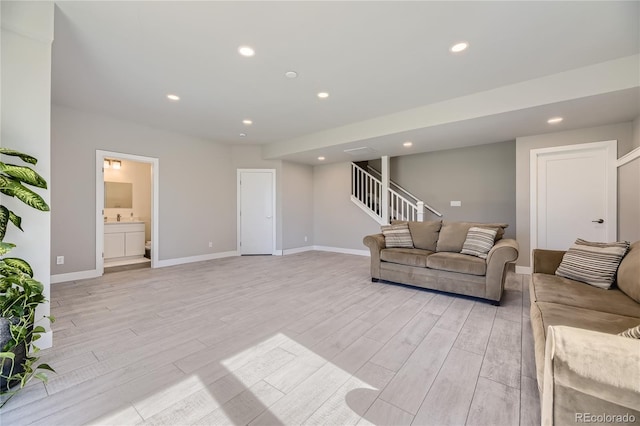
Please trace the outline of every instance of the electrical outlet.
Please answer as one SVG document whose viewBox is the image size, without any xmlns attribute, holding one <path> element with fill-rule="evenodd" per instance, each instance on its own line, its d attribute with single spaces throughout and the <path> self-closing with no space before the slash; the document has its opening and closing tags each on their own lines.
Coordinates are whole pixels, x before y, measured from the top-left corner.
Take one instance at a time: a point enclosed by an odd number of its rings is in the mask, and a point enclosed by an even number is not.
<svg viewBox="0 0 640 426">
<path fill-rule="evenodd" d="M 451 201 L 450 204 L 450 206 L 455 207 L 460 207 L 461 205 L 461 201 Z"/>
<path fill-rule="evenodd" d="M 306 242 L 307 242 L 308 239 L 306 235 L 304 238 L 305 243 Z"/>
<path fill-rule="evenodd" d="M 213 247 L 213 243 L 211 242 L 208 243 L 209 248 L 212 248 Z"/>
<path fill-rule="evenodd" d="M 64 263 L 64 256 L 57 256 L 56 260 L 56 264 L 59 265 L 65 264 Z"/>
</svg>

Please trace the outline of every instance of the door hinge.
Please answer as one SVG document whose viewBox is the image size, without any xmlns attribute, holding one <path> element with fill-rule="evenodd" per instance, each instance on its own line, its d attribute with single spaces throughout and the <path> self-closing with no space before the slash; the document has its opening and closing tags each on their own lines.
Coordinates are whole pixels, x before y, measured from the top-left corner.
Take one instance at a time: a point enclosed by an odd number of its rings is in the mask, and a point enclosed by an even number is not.
<svg viewBox="0 0 640 426">
<path fill-rule="evenodd" d="M 104 252 L 102 252 L 102 258 L 104 258 Z"/>
</svg>

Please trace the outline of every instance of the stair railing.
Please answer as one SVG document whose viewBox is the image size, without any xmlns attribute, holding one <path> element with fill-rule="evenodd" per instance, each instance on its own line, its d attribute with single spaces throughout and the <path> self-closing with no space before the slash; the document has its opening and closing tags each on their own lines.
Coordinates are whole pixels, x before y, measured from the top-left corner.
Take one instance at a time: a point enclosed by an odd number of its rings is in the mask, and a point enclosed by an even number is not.
<svg viewBox="0 0 640 426">
<path fill-rule="evenodd" d="M 437 216 L 442 217 L 442 213 L 436 210 L 431 206 L 427 204 L 420 200 L 411 193 L 398 184 L 392 180 L 388 181 L 395 191 L 404 194 L 405 198 L 409 200 L 413 203 L 419 208 L 419 204 L 422 204 L 424 209 L 425 208 L 430 211 Z M 367 165 L 368 172 L 375 176 L 379 179 L 381 179 L 381 173 L 370 165 Z"/>
</svg>

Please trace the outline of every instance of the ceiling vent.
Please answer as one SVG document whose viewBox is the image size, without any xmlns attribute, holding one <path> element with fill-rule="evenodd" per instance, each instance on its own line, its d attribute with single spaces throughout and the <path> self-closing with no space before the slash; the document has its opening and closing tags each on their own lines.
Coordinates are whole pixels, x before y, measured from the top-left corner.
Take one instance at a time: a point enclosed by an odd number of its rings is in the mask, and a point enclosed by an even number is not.
<svg viewBox="0 0 640 426">
<path fill-rule="evenodd" d="M 372 154 L 374 157 L 377 153 L 375 150 L 369 147 L 359 147 L 357 148 L 353 148 L 344 150 L 345 153 L 354 156 L 360 157 L 367 156 L 371 156 Z"/>
</svg>

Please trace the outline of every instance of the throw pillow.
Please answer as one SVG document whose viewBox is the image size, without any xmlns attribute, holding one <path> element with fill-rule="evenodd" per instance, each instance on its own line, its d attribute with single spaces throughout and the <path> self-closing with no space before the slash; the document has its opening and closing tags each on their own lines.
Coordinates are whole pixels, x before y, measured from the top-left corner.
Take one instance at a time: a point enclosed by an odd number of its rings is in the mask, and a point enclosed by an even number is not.
<svg viewBox="0 0 640 426">
<path fill-rule="evenodd" d="M 457 222 L 443 221 L 438 238 L 436 249 L 437 252 L 453 252 L 460 253 L 464 244 L 468 231 L 472 227 L 490 228 L 497 229 L 496 241 L 500 240 L 503 236 L 508 225 L 505 223 L 488 223 L 466 222 Z"/>
<path fill-rule="evenodd" d="M 409 229 L 407 222 L 382 226 L 381 230 L 385 238 L 385 244 L 387 248 L 414 248 L 414 247 Z"/>
<path fill-rule="evenodd" d="M 620 336 L 636 339 L 640 339 L 640 325 L 633 327 L 617 334 Z"/>
<path fill-rule="evenodd" d="M 476 256 L 480 258 L 486 259 L 489 252 L 493 246 L 497 232 L 497 229 L 475 227 L 471 227 L 468 232 L 461 253 Z"/>
<path fill-rule="evenodd" d="M 582 282 L 604 289 L 609 289 L 612 285 L 615 279 L 615 275 L 621 261 L 629 248 L 629 242 L 599 243 L 586 241 L 578 238 L 575 243 L 564 255 L 560 265 L 555 272 L 556 275 Z"/>
</svg>

